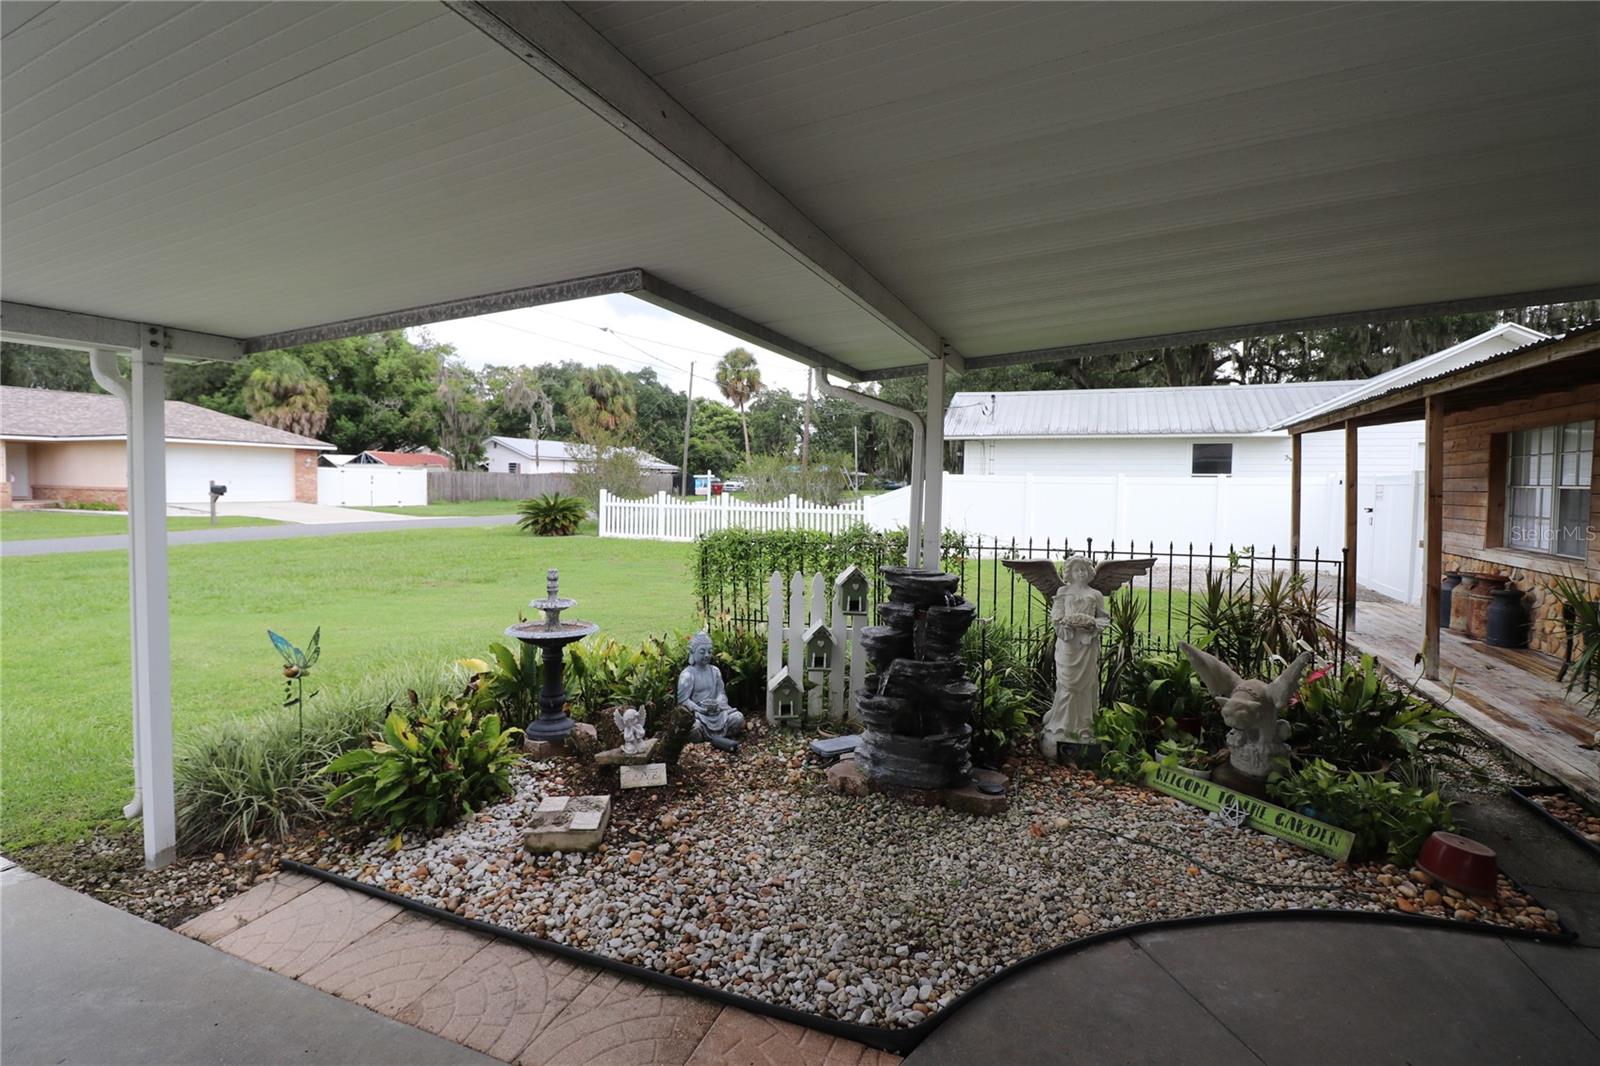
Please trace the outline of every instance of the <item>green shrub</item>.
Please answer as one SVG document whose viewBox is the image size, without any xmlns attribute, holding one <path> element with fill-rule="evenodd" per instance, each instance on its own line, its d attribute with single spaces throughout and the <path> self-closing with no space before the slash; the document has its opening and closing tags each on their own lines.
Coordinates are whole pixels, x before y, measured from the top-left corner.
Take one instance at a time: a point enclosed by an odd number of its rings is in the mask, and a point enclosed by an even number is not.
<svg viewBox="0 0 1600 1066">
<path fill-rule="evenodd" d="M 1143 710 L 1155 728 L 1170 727 L 1179 718 L 1199 718 L 1202 724 L 1200 739 L 1221 746 L 1226 728 L 1222 722 L 1216 701 L 1207 690 L 1186 656 L 1179 652 L 1148 652 L 1135 658 L 1124 670 L 1117 690 L 1121 700 Z"/>
<path fill-rule="evenodd" d="M 1096 713 L 1094 726 L 1096 738 L 1104 747 L 1099 771 L 1102 775 L 1125 781 L 1136 781 L 1142 777 L 1145 763 L 1149 761 L 1150 719 L 1142 709 L 1126 702 L 1118 702 L 1102 708 Z"/>
<path fill-rule="evenodd" d="M 473 710 L 478 714 L 497 713 L 502 723 L 517 728 L 525 728 L 540 712 L 538 698 L 541 685 L 541 669 L 538 650 L 522 643 L 515 650 L 503 644 L 492 643 L 488 660 L 462 660 L 460 664 L 472 672 L 469 687 L 469 694 Z"/>
<path fill-rule="evenodd" d="M 99 501 L 66 501 L 61 504 L 62 509 L 103 512 L 113 512 L 123 510 L 117 504 Z"/>
<path fill-rule="evenodd" d="M 490 713 L 478 721 L 467 704 L 449 698 L 410 721 L 401 712 L 390 710 L 384 722 L 380 740 L 347 752 L 328 763 L 322 774 L 350 776 L 328 794 L 326 802 L 330 808 L 349 798 L 355 819 L 381 821 L 392 833 L 415 827 L 433 830 L 512 792 L 508 773 L 520 755 L 514 742 L 521 729 L 502 729 L 498 716 Z"/>
<path fill-rule="evenodd" d="M 411 691 L 426 703 L 441 698 L 453 683 L 448 666 L 442 662 L 397 664 L 345 685 L 329 687 L 305 716 L 303 740 L 297 723 L 274 713 L 210 723 L 182 736 L 175 752 L 174 777 L 180 847 L 187 852 L 216 850 L 265 839 L 282 839 L 297 825 L 324 819 L 327 782 L 318 773 L 331 759 L 364 743 L 381 723 L 390 705 L 407 701 Z"/>
<path fill-rule="evenodd" d="M 784 455 L 756 455 L 744 461 L 737 469 L 736 476 L 747 485 L 740 495 L 754 502 L 774 502 L 794 495 L 817 504 L 831 506 L 840 503 L 848 490 L 852 461 L 849 452 L 812 452 L 809 463 L 804 467 L 797 459 Z"/>
<path fill-rule="evenodd" d="M 523 500 L 518 506 L 519 519 L 518 525 L 523 531 L 539 536 L 572 536 L 588 515 L 588 505 L 579 497 L 562 495 L 558 493 L 547 493 L 534 498 Z"/>
<path fill-rule="evenodd" d="M 1291 703 L 1284 716 L 1291 724 L 1290 743 L 1303 758 L 1317 757 L 1345 770 L 1380 771 L 1395 763 L 1456 755 L 1469 740 L 1454 714 L 1387 684 L 1370 656 L 1363 656 L 1359 662 L 1347 664 L 1342 675 L 1326 673 L 1303 685 L 1300 699 Z"/>
<path fill-rule="evenodd" d="M 1352 860 L 1384 860 L 1408 867 L 1413 862 L 1426 838 L 1434 831 L 1453 828 L 1450 805 L 1435 791 L 1424 792 L 1421 788 L 1405 785 L 1378 774 L 1355 771 L 1343 772 L 1325 760 L 1313 759 L 1288 776 L 1274 774 L 1269 780 L 1268 793 L 1276 803 L 1353 832 Z"/>
<path fill-rule="evenodd" d="M 997 766 L 1013 747 L 1031 740 L 1038 712 L 1033 706 L 1024 680 L 1017 678 L 1007 669 L 998 667 L 992 659 L 982 663 L 980 688 L 973 712 L 971 751 L 974 762 L 983 766 Z"/>
</svg>

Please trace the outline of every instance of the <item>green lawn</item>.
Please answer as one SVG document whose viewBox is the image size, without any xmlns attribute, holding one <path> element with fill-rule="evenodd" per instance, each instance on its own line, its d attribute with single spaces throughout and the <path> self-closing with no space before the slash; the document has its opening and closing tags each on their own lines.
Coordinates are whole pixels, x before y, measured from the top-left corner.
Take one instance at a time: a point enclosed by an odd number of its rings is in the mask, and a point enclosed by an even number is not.
<svg viewBox="0 0 1600 1066">
<path fill-rule="evenodd" d="M 10 541 L 124 534 L 128 531 L 126 515 L 46 510 L 0 511 L 0 540 Z M 209 517 L 168 517 L 168 532 L 211 527 Z M 270 520 L 236 516 L 224 516 L 217 519 L 217 527 L 278 524 Z"/>
<path fill-rule="evenodd" d="M 1037 625 L 1047 621 L 1048 608 L 1043 599 L 1024 579 L 1003 567 L 1000 560 L 985 556 L 981 562 L 969 558 L 960 565 L 964 580 L 963 595 L 977 603 L 979 617 L 991 618 L 998 623 L 1020 626 Z M 1143 606 L 1138 632 L 1154 640 L 1174 641 L 1201 633 L 1198 621 L 1185 616 L 1194 611 L 1201 589 L 1192 596 L 1185 590 L 1150 589 L 1145 578 L 1132 582 L 1135 597 Z"/>
<path fill-rule="evenodd" d="M 632 642 L 669 629 L 687 629 L 697 620 L 688 567 L 691 545 L 578 537 L 535 539 L 508 525 L 173 547 L 170 554 L 175 729 L 179 738 L 196 724 L 230 715 L 282 714 L 280 663 L 265 634 L 269 626 L 300 644 L 318 624 L 323 630 L 319 685 L 353 679 L 394 658 L 481 655 L 531 598 L 544 595 L 546 567 L 560 567 L 562 592 L 580 601 L 572 615 L 601 623 L 602 635 Z M 131 756 L 126 553 L 118 551 L 0 559 L 0 848 L 68 838 L 116 816 L 131 787 Z"/>
<path fill-rule="evenodd" d="M 521 500 L 478 500 L 474 501 L 444 502 L 415 506 L 374 507 L 355 509 L 428 517 L 515 514 Z"/>
</svg>

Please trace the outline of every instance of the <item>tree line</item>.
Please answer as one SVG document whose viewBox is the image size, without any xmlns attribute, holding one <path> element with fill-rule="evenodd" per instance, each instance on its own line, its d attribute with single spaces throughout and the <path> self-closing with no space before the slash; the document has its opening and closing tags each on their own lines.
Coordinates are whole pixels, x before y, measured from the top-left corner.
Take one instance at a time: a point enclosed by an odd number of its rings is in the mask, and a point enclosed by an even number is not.
<svg viewBox="0 0 1600 1066">
<path fill-rule="evenodd" d="M 238 363 L 174 364 L 167 372 L 168 397 L 325 440 L 340 451 L 432 449 L 447 453 L 458 468 L 472 468 L 482 457 L 482 442 L 491 435 L 584 442 L 603 449 L 638 449 L 678 466 L 686 448 L 689 468 L 726 475 L 744 472 L 772 492 L 795 491 L 831 497 L 856 470 L 894 479 L 908 476 L 911 435 L 904 423 L 843 401 L 765 385 L 753 354 L 739 347 L 723 354 L 706 382 L 707 394 L 690 399 L 647 368 L 627 372 L 571 362 L 468 367 L 449 344 L 393 331 L 251 355 Z M 1370 377 L 1475 335 L 1501 321 L 1516 321 L 1555 335 L 1600 320 L 1600 302 L 1591 301 L 1244 338 L 1231 344 L 1196 344 L 1037 365 L 984 369 L 951 375 L 945 402 L 956 391 L 1001 391 L 1336 380 Z M 0 349 L 0 384 L 97 392 L 85 355 L 5 343 Z M 882 399 L 919 410 L 926 402 L 926 382 L 917 376 L 886 380 L 876 387 Z"/>
</svg>

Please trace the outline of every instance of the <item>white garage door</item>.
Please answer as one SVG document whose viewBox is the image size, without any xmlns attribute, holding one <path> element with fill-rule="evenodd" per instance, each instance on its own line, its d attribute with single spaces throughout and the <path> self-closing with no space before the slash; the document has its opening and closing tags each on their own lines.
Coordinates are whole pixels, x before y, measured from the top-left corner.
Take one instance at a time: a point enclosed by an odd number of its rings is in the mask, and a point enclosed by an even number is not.
<svg viewBox="0 0 1600 1066">
<path fill-rule="evenodd" d="M 273 502 L 294 500 L 294 453 L 292 449 L 211 445 L 169 444 L 167 450 L 167 494 L 170 501 L 183 503 L 206 502 L 209 498 L 209 484 L 213 481 L 228 486 L 227 501 Z"/>
</svg>

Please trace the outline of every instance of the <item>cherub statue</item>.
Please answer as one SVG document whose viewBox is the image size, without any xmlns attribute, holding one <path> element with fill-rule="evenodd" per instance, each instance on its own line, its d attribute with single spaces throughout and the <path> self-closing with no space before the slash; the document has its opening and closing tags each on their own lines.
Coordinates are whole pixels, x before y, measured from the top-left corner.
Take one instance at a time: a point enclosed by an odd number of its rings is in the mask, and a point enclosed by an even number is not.
<svg viewBox="0 0 1600 1066">
<path fill-rule="evenodd" d="M 1055 648 L 1056 682 L 1053 702 L 1042 723 L 1041 750 L 1047 759 L 1056 759 L 1061 744 L 1086 745 L 1094 743 L 1094 719 L 1099 703 L 1099 661 L 1101 632 L 1109 623 L 1104 607 L 1104 597 L 1132 579 L 1149 571 L 1156 560 L 1152 557 L 1104 561 L 1097 565 L 1086 556 L 1069 556 L 1061 574 L 1049 560 L 1004 560 L 1006 565 L 1051 599 L 1050 617 L 1056 637 Z"/>
<path fill-rule="evenodd" d="M 1279 717 L 1287 706 L 1313 656 L 1311 651 L 1302 652 L 1272 683 L 1256 679 L 1244 680 L 1229 666 L 1210 654 L 1181 641 L 1180 647 L 1209 691 L 1221 702 L 1221 714 L 1228 727 L 1229 764 L 1233 770 L 1254 782 L 1264 781 L 1278 759 L 1286 757 L 1290 751 L 1286 742 L 1290 726 Z"/>
<path fill-rule="evenodd" d="M 693 712 L 695 721 L 689 738 L 690 742 L 707 742 L 723 750 L 738 752 L 737 738 L 743 731 L 744 715 L 728 704 L 724 683 L 719 669 L 710 663 L 713 650 L 711 637 L 702 630 L 689 640 L 689 665 L 680 673 L 677 686 L 678 703 Z"/>
<path fill-rule="evenodd" d="M 637 755 L 645 750 L 646 717 L 644 711 L 638 708 L 629 707 L 613 710 L 613 719 L 623 739 L 622 748 L 627 755 Z"/>
</svg>

